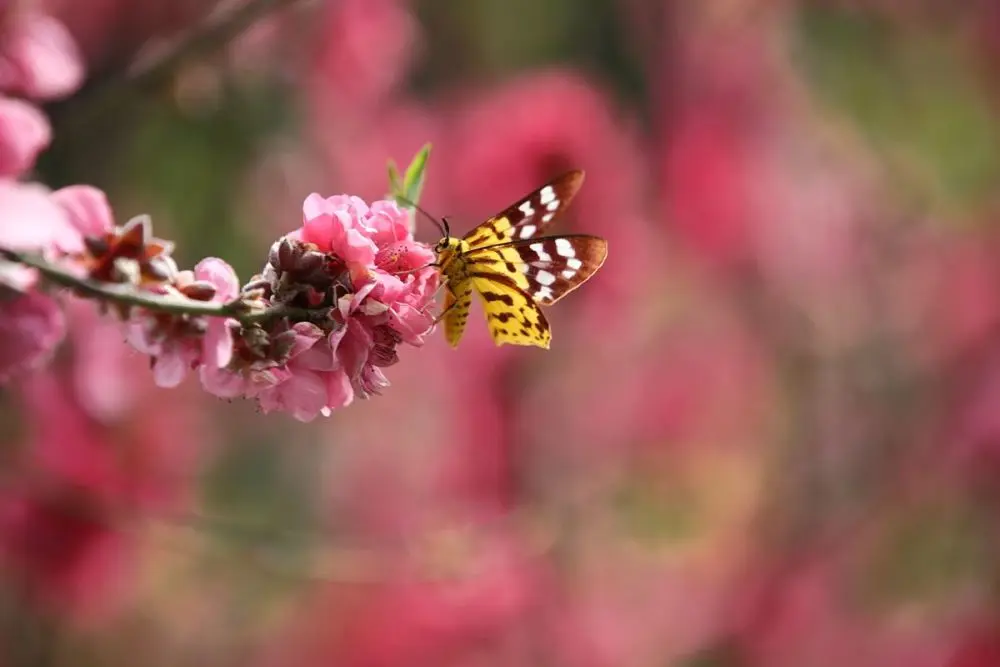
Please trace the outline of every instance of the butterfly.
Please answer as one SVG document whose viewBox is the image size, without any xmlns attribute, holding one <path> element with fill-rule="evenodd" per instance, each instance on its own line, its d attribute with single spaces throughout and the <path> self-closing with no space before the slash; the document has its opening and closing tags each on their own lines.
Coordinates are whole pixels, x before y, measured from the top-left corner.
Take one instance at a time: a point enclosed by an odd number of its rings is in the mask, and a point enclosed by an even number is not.
<svg viewBox="0 0 1000 667">
<path fill-rule="evenodd" d="M 447 288 L 445 307 L 438 320 L 443 320 L 446 339 L 455 348 L 462 338 L 470 311 L 473 291 L 481 297 L 490 334 L 496 344 L 532 345 L 548 349 L 551 341 L 551 329 L 540 307 L 552 305 L 588 280 L 604 264 L 607 254 L 607 240 L 597 236 L 580 234 L 553 236 L 538 236 L 570 203 L 583 183 L 584 171 L 574 170 L 555 178 L 473 229 L 462 238 L 451 237 L 446 218 L 441 225 L 444 236 L 435 246 L 436 261 Z"/>
</svg>

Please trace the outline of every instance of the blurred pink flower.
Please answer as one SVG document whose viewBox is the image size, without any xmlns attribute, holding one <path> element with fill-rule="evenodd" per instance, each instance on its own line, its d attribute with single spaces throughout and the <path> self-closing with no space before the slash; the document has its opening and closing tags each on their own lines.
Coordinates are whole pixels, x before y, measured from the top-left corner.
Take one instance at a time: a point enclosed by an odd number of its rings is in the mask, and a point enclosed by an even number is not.
<svg viewBox="0 0 1000 667">
<path fill-rule="evenodd" d="M 953 654 L 943 663 L 943 667 L 995 667 L 1000 664 L 1000 627 L 983 625 L 979 627 L 971 627 L 955 649 Z"/>
<path fill-rule="evenodd" d="M 121 323 L 100 313 L 96 304 L 76 297 L 62 300 L 67 319 L 73 324 L 68 329 L 69 345 L 73 352 L 73 362 L 71 371 L 74 400 L 87 415 L 97 423 L 108 424 L 117 422 L 134 409 L 143 397 L 142 388 L 149 383 L 146 372 L 135 373 L 132 369 L 146 361 L 137 357 L 129 346 L 124 344 Z"/>
<path fill-rule="evenodd" d="M 102 192 L 88 186 L 74 186 L 53 193 L 40 184 L 18 182 L 0 179 L 0 211 L 4 213 L 0 228 L 0 248 L 40 253 L 50 258 L 81 252 L 85 249 L 83 236 L 103 233 L 111 228 L 110 210 Z M 0 259 L 0 284 L 23 291 L 34 285 L 36 277 L 34 270 Z"/>
<path fill-rule="evenodd" d="M 93 303 L 74 298 L 68 309 L 74 323 L 90 328 L 86 337 L 73 335 L 69 339 L 67 362 L 31 376 L 19 387 L 29 424 L 32 444 L 26 449 L 31 467 L 46 478 L 83 490 L 103 503 L 137 510 L 173 503 L 187 490 L 193 472 L 208 454 L 206 432 L 198 422 L 184 391 L 163 392 L 153 385 L 144 371 L 149 361 L 128 351 L 122 343 L 121 326 L 95 326 L 105 322 Z M 104 355 L 105 366 L 99 370 L 106 379 L 90 378 L 92 384 L 82 385 L 71 378 L 89 367 L 91 360 L 86 355 L 98 345 L 97 338 L 103 338 L 105 347 L 115 344 L 126 354 Z M 130 387 L 129 395 L 120 398 L 115 410 L 96 410 L 84 392 L 113 382 Z"/>
<path fill-rule="evenodd" d="M 587 170 L 586 184 L 556 229 L 604 235 L 613 246 L 644 231 L 631 224 L 621 225 L 623 218 L 631 223 L 642 208 L 641 158 L 627 118 L 621 118 L 601 88 L 571 70 L 552 70 L 530 73 L 496 89 L 490 89 L 456 110 L 452 126 L 435 151 L 434 164 L 447 172 L 435 177 L 448 183 L 456 211 L 448 211 L 448 215 L 476 216 L 469 224 L 478 223 L 565 170 L 577 168 Z M 618 270 L 610 263 L 601 273 Z"/>
<path fill-rule="evenodd" d="M 680 75 L 656 83 L 671 86 L 671 90 L 660 97 L 673 105 L 661 115 L 672 123 L 660 133 L 667 138 L 660 166 L 662 203 L 668 215 L 666 220 L 694 250 L 724 266 L 746 261 L 752 251 L 752 225 L 760 202 L 755 191 L 757 162 L 766 148 L 773 111 L 782 101 L 771 91 L 781 91 L 769 54 L 767 35 L 759 34 L 757 24 L 729 24 L 719 20 L 720 26 L 710 25 L 683 38 L 676 68 L 680 67 Z"/>
<path fill-rule="evenodd" d="M 851 580 L 851 575 L 858 575 L 856 563 L 858 540 L 844 542 L 804 564 L 784 554 L 780 572 L 771 577 L 764 571 L 750 571 L 762 596 L 744 610 L 737 643 L 747 664 L 762 667 L 798 667 L 805 664 L 821 667 L 906 665 L 910 667 L 937 667 L 944 664 L 949 650 L 949 638 L 952 612 L 943 611 L 939 614 L 915 612 L 911 618 L 906 618 L 907 610 L 886 605 L 865 604 L 848 593 L 857 583 Z"/>
<path fill-rule="evenodd" d="M 370 200 L 384 196 L 386 191 L 385 166 L 388 157 L 403 165 L 428 141 L 435 146 L 431 160 L 431 174 L 448 164 L 437 157 L 443 148 L 447 125 L 446 110 L 435 106 L 425 106 L 412 100 L 406 99 L 366 113 L 360 118 L 331 123 L 326 106 L 310 107 L 309 125 L 314 151 L 330 173 L 325 179 L 339 184 L 342 189 L 353 192 Z M 445 203 L 449 189 L 447 179 L 432 175 L 427 181 L 421 200 L 422 205 L 432 211 Z M 308 164 L 301 178 L 315 178 L 316 169 Z"/>
<path fill-rule="evenodd" d="M 122 533 L 109 528 L 101 508 L 93 504 L 91 499 L 68 488 L 16 494 L 7 489 L 0 491 L 0 558 L 7 576 L 14 578 L 27 598 L 20 601 L 62 616 L 90 617 L 106 611 L 120 595 L 121 585 L 127 578 L 128 545 Z"/>
<path fill-rule="evenodd" d="M 0 248 L 18 251 L 41 252 L 49 255 L 56 251 L 75 252 L 83 250 L 83 239 L 58 205 L 54 202 L 46 188 L 37 184 L 24 184 L 0 178 L 0 209 L 3 213 L 3 218 L 0 222 Z M 30 289 L 37 280 L 36 270 L 0 258 L 0 284 L 19 291 Z"/>
<path fill-rule="evenodd" d="M 670 221 L 695 249 L 724 263 L 744 258 L 748 242 L 745 217 L 750 206 L 748 190 L 753 161 L 747 154 L 743 139 L 728 121 L 714 117 L 722 112 L 699 108 L 682 114 L 676 134 L 671 142 L 664 166 L 666 186 L 663 191 L 663 199 L 669 207 Z"/>
<path fill-rule="evenodd" d="M 34 183 L 21 183 L 0 178 L 0 209 L 3 213 L 3 220 L 0 224 L 0 247 L 17 251 L 73 253 L 84 249 L 81 231 L 67 215 L 45 186 Z"/>
<path fill-rule="evenodd" d="M 38 108 L 24 101 L 4 97 L 0 97 L 0 177 L 16 178 L 32 167 L 39 152 L 47 146 L 51 139 L 51 129 L 46 118 Z"/>
<path fill-rule="evenodd" d="M 46 361 L 65 334 L 66 328 L 65 318 L 60 306 L 54 299 L 39 293 L 19 294 L 15 293 L 5 294 L 6 289 L 0 286 L 0 383 L 5 383 L 17 375 L 37 367 Z"/>
<path fill-rule="evenodd" d="M 114 226 L 114 219 L 112 209 L 105 193 L 95 187 L 81 184 L 64 187 L 52 193 L 52 198 L 64 211 L 73 227 L 84 236 L 101 237 L 112 230 Z"/>
<path fill-rule="evenodd" d="M 501 642 L 519 632 L 547 585 L 544 569 L 523 544 L 502 533 L 458 543 L 456 553 L 419 553 L 410 558 L 396 557 L 373 558 L 373 562 L 386 564 L 373 584 L 333 584 L 289 624 L 289 632 L 278 640 L 281 648 L 263 662 L 264 666 L 289 664 L 289 646 L 296 665 L 318 665 L 333 662 L 350 667 L 394 667 L 398 665 L 440 665 L 461 664 L 477 655 L 485 645 Z"/>
<path fill-rule="evenodd" d="M 34 374 L 18 385 L 21 413 L 28 434 L 18 450 L 22 455 L 8 462 L 8 477 L 0 492 L 0 557 L 6 573 L 49 612 L 81 620 L 115 609 L 129 588 L 135 539 L 125 522 L 184 502 L 195 474 L 209 452 L 204 429 L 199 430 L 182 392 L 152 393 L 143 369 L 144 360 L 135 355 L 104 355 L 101 369 L 88 365 L 98 337 L 123 350 L 119 326 L 104 326 L 93 303 L 75 299 L 70 305 L 75 327 L 64 363 Z M 128 396 L 110 410 L 103 407 L 96 413 L 87 392 L 96 387 L 105 387 L 115 375 L 132 382 Z M 99 370 L 105 381 L 84 386 L 70 379 L 83 369 Z"/>
<path fill-rule="evenodd" d="M 92 70 L 101 71 L 113 67 L 124 68 L 125 64 L 134 59 L 139 51 L 157 40 L 175 37 L 184 29 L 203 19 L 222 4 L 233 5 L 223 0 L 176 0 L 136 2 L 131 0 L 30 0 L 61 21 L 69 30 Z"/>
<path fill-rule="evenodd" d="M 0 226 L 0 248 L 41 253 L 51 258 L 84 250 L 83 235 L 105 229 L 110 225 L 109 215 L 102 217 L 99 207 L 92 204 L 104 195 L 94 189 L 83 186 L 51 193 L 43 186 L 0 179 L 0 210 L 4 214 Z M 45 360 L 63 338 L 66 327 L 60 304 L 51 297 L 30 291 L 35 285 L 38 276 L 35 270 L 0 258 L 0 350 L 0 382 L 6 382 L 16 374 L 36 367 Z"/>
<path fill-rule="evenodd" d="M 325 3 L 318 21 L 311 74 L 312 82 L 307 88 L 316 106 L 341 115 L 356 117 L 366 114 L 400 82 L 413 58 L 417 39 L 417 25 L 409 10 L 401 0 L 337 0 Z"/>
<path fill-rule="evenodd" d="M 76 90 L 82 83 L 84 76 L 83 62 L 72 37 L 62 22 L 43 12 L 33 1 L 14 3 L 0 12 L 0 90 L 12 94 L 23 95 L 32 99 L 47 100 L 63 97 Z"/>
</svg>

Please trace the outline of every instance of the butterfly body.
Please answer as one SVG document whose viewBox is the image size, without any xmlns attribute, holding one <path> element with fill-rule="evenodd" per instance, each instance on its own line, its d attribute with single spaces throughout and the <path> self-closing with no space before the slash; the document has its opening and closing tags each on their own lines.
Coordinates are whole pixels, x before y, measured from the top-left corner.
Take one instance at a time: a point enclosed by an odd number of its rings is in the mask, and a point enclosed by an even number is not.
<svg viewBox="0 0 1000 667">
<path fill-rule="evenodd" d="M 550 182 L 475 228 L 462 238 L 445 237 L 436 245 L 437 261 L 448 289 L 443 316 L 446 339 L 455 348 L 464 333 L 474 292 L 480 296 L 491 335 L 496 344 L 532 345 L 548 349 L 551 339 L 551 329 L 539 306 L 551 305 L 587 280 L 602 266 L 607 254 L 607 242 L 599 237 L 579 234 L 536 237 L 570 203 L 583 181 L 583 171 L 572 171 Z"/>
</svg>

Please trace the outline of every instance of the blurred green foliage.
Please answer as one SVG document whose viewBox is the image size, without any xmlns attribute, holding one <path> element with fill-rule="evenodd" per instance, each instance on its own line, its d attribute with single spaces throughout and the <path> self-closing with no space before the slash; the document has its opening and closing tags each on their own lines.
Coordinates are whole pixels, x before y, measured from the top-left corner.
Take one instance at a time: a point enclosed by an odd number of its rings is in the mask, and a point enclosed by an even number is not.
<svg viewBox="0 0 1000 667">
<path fill-rule="evenodd" d="M 444 3 L 422 0 L 414 4 L 424 35 L 424 52 L 410 81 L 412 91 L 423 94 L 458 83 L 482 83 L 532 69 L 563 65 L 572 66 L 590 73 L 620 98 L 639 110 L 648 109 L 651 83 L 645 75 L 635 42 L 628 41 L 629 29 L 617 0 L 481 0 L 463 3 Z"/>
<path fill-rule="evenodd" d="M 991 200 L 1000 174 L 1000 138 L 992 105 L 961 35 L 952 30 L 911 29 L 904 31 L 873 14 L 810 4 L 802 10 L 796 47 L 808 81 L 822 101 L 847 116 L 862 132 L 873 148 L 881 152 L 903 192 L 913 198 L 914 205 L 945 215 L 967 212 Z"/>
<path fill-rule="evenodd" d="M 254 161 L 268 137 L 294 129 L 296 120 L 295 97 L 273 79 L 233 82 L 222 78 L 214 103 L 193 109 L 178 105 L 169 91 L 151 92 L 116 87 L 108 89 L 113 98 L 85 95 L 53 109 L 54 143 L 38 163 L 39 178 L 55 187 L 76 183 L 94 184 L 108 192 L 120 223 L 139 213 L 153 213 L 154 232 L 177 241 L 175 256 L 183 267 L 205 256 L 224 256 L 242 277 L 258 271 L 266 248 L 259 248 L 259 239 L 248 234 L 258 224 L 272 224 L 265 220 L 235 220 L 246 167 Z M 141 201 L 142 210 L 129 210 L 122 205 Z M 89 112 L 95 105 L 101 113 Z"/>
</svg>

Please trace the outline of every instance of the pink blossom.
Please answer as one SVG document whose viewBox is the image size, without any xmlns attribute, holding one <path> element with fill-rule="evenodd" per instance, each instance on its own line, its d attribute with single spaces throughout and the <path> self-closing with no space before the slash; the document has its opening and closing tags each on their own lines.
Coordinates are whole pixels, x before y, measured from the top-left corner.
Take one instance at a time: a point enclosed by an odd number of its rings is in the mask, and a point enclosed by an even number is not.
<svg viewBox="0 0 1000 667">
<path fill-rule="evenodd" d="M 83 250 L 82 238 L 63 212 L 53 201 L 47 188 L 38 184 L 25 184 L 0 178 L 0 211 L 4 212 L 0 224 L 0 248 L 17 251 L 46 252 L 58 251 L 73 252 Z M 0 258 L 0 284 L 23 292 L 33 286 L 37 278 L 36 271 Z"/>
<path fill-rule="evenodd" d="M 41 253 L 51 258 L 84 250 L 83 235 L 106 230 L 110 227 L 110 212 L 103 194 L 93 188 L 80 186 L 51 193 L 42 185 L 0 180 L 0 209 L 4 213 L 0 228 L 0 248 Z M 46 358 L 60 341 L 65 333 L 65 322 L 58 303 L 47 295 L 30 292 L 37 280 L 36 270 L 0 258 L 0 350 L 0 382 L 7 381 L 15 373 L 35 367 Z M 12 291 L 26 294 L 6 293 Z"/>
<path fill-rule="evenodd" d="M 217 368 L 224 367 L 231 361 L 233 352 L 233 322 L 230 318 L 182 316 L 154 313 L 146 313 L 131 320 L 127 326 L 128 341 L 139 351 L 153 358 L 153 371 L 155 382 L 162 387 L 174 387 L 182 381 L 190 369 L 205 365 Z M 163 288 L 163 294 L 175 294 L 180 298 L 186 298 L 185 292 L 188 287 L 206 285 L 212 296 L 205 301 L 226 304 L 238 291 L 238 278 L 230 266 L 220 259 L 208 258 L 198 264 L 194 271 L 180 271 L 171 285 Z"/>
<path fill-rule="evenodd" d="M 338 358 L 350 377 L 354 390 L 364 396 L 377 392 L 386 382 L 377 366 L 395 363 L 396 337 L 412 345 L 421 345 L 433 322 L 426 309 L 437 285 L 437 273 L 433 270 L 418 270 L 434 261 L 434 253 L 425 246 L 413 243 L 409 233 L 407 215 L 392 201 L 377 201 L 369 208 L 361 199 L 342 197 L 325 199 L 325 207 L 340 224 L 313 228 L 306 234 L 310 220 L 304 226 L 303 240 L 313 239 L 320 248 L 329 247 L 335 255 L 354 258 L 348 265 L 357 293 L 339 298 L 338 312 L 345 325 Z M 316 233 L 329 230 L 328 237 Z"/>
<path fill-rule="evenodd" d="M 0 179 L 0 208 L 3 212 L 3 219 L 0 223 L 0 247 L 18 251 L 32 251 L 53 250 L 65 253 L 83 251 L 83 239 L 78 229 L 51 197 L 51 193 L 45 186 L 35 183 L 22 183 Z"/>
<path fill-rule="evenodd" d="M 307 323 L 297 323 L 293 328 L 294 339 L 287 363 L 283 368 L 273 368 L 269 374 L 254 373 L 257 379 L 269 383 L 255 394 L 259 405 L 264 414 L 277 410 L 288 412 L 299 421 L 311 421 L 336 399 L 344 400 L 336 386 L 332 386 L 327 373 L 334 368 L 332 350 L 327 346 L 325 351 L 323 341 L 327 340 L 321 328 Z M 336 379 L 344 377 L 339 374 Z"/>
<path fill-rule="evenodd" d="M 65 212 L 71 224 L 81 235 L 99 237 L 112 230 L 114 226 L 114 219 L 112 209 L 104 192 L 92 186 L 86 185 L 75 185 L 62 188 L 52 193 L 52 198 Z"/>
<path fill-rule="evenodd" d="M 32 167 L 39 152 L 47 146 L 51 139 L 51 129 L 46 118 L 38 108 L 24 101 L 0 96 L 0 177 L 17 177 Z"/>
<path fill-rule="evenodd" d="M 62 97 L 76 90 L 82 82 L 84 74 L 82 59 L 70 34 L 62 22 L 29 6 L 25 8 L 17 7 L 7 10 L 4 23 L 4 32 L 0 37 L 0 90 L 26 96 L 33 99 L 53 99 Z"/>
<path fill-rule="evenodd" d="M 35 284 L 37 277 L 35 270 L 0 258 L 0 350 L 0 383 L 9 380 L 13 375 L 35 367 L 47 358 L 65 334 L 65 322 L 58 303 L 49 296 L 35 293 L 16 294 L 29 291 Z M 47 189 L 40 185 L 0 180 L 0 211 L 4 212 L 0 226 L 0 248 L 54 254 L 83 250 L 83 242 L 79 231 L 56 203 Z"/>
<path fill-rule="evenodd" d="M 236 325 L 235 319 L 227 318 L 209 318 L 205 335 L 202 342 L 202 364 L 218 368 L 225 367 L 232 360 L 233 348 L 232 328 Z M 215 294 L 212 301 L 219 303 L 226 303 L 236 298 L 239 292 L 239 282 L 234 270 L 222 260 L 217 258 L 206 258 L 196 265 L 193 273 L 194 279 L 207 282 L 215 288 Z"/>
<path fill-rule="evenodd" d="M 370 210 L 365 202 L 357 197 L 342 195 L 325 199 L 314 193 L 307 197 L 303 205 L 304 219 L 300 237 L 302 241 L 315 244 L 321 252 L 332 252 L 345 262 L 353 275 L 359 271 L 362 282 L 369 267 L 373 264 L 378 248 L 373 237 L 373 228 L 367 225 Z"/>
</svg>

